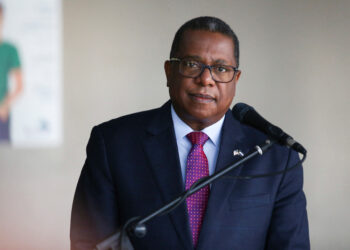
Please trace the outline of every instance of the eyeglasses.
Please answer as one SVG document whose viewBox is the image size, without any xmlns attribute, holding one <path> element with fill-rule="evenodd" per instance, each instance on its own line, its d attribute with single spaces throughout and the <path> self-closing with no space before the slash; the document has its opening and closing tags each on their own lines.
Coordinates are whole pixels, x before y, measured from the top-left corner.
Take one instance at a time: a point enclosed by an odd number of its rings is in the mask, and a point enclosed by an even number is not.
<svg viewBox="0 0 350 250">
<path fill-rule="evenodd" d="M 168 61 L 173 62 L 178 62 L 179 64 L 179 73 L 184 76 L 186 77 L 195 78 L 201 75 L 204 70 L 204 69 L 208 68 L 210 72 L 211 76 L 214 81 L 223 83 L 227 83 L 233 80 L 235 73 L 239 70 L 235 67 L 228 65 L 211 65 L 213 66 L 207 65 L 202 63 L 191 59 L 186 59 L 172 58 Z"/>
</svg>

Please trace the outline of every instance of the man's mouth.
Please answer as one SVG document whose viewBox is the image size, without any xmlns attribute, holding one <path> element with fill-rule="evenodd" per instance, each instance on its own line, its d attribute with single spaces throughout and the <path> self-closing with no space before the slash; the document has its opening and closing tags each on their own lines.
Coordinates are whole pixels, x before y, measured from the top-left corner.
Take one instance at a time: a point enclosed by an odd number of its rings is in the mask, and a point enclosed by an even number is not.
<svg viewBox="0 0 350 250">
<path fill-rule="evenodd" d="M 209 95 L 203 94 L 189 94 L 189 95 L 191 98 L 193 100 L 200 103 L 207 103 L 215 101 L 215 98 Z"/>
</svg>

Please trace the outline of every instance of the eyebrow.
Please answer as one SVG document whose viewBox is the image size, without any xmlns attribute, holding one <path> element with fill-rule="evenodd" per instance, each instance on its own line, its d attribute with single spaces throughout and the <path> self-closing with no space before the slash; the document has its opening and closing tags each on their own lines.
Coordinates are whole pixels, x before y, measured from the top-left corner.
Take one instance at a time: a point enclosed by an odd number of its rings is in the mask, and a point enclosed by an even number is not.
<svg viewBox="0 0 350 250">
<path fill-rule="evenodd" d="M 200 56 L 192 55 L 188 55 L 181 58 L 184 59 L 193 59 L 199 61 L 203 60 L 202 59 Z M 218 64 L 229 65 L 228 62 L 223 59 L 220 59 L 216 60 L 212 63 L 214 64 Z"/>
<path fill-rule="evenodd" d="M 223 64 L 228 65 L 228 64 L 225 60 L 219 59 L 214 62 L 217 64 Z"/>
<path fill-rule="evenodd" d="M 201 58 L 201 57 L 193 55 L 188 55 L 181 58 L 186 59 L 190 59 L 199 60 L 200 62 Z"/>
</svg>

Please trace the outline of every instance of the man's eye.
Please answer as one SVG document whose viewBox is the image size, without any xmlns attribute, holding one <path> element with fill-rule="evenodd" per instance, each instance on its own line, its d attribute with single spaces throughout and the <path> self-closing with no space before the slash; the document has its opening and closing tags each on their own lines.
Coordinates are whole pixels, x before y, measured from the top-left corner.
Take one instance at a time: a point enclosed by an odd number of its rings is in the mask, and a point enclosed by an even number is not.
<svg viewBox="0 0 350 250">
<path fill-rule="evenodd" d="M 215 66 L 215 70 L 219 73 L 225 73 L 231 71 L 232 69 L 228 67 L 224 66 Z"/>
<path fill-rule="evenodd" d="M 183 63 L 185 67 L 192 68 L 198 68 L 199 66 L 200 65 L 196 62 L 192 61 L 184 61 Z"/>
</svg>

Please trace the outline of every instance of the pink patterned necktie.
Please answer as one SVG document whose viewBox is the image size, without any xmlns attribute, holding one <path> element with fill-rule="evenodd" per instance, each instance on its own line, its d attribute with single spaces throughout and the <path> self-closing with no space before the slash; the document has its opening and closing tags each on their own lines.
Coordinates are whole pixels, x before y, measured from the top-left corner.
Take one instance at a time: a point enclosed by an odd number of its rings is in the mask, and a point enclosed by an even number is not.
<svg viewBox="0 0 350 250">
<path fill-rule="evenodd" d="M 192 148 L 189 154 L 187 159 L 186 178 L 186 189 L 189 189 L 192 184 L 199 179 L 205 176 L 209 175 L 208 165 L 208 161 L 206 156 L 203 150 L 203 144 L 207 141 L 209 137 L 205 133 L 201 132 L 192 132 L 186 135 L 192 144 Z M 209 195 L 209 188 L 210 187 L 206 186 L 186 199 L 190 223 L 192 234 L 193 243 L 194 247 L 196 247 L 200 231 L 202 225 L 203 219 L 207 204 Z"/>
</svg>

